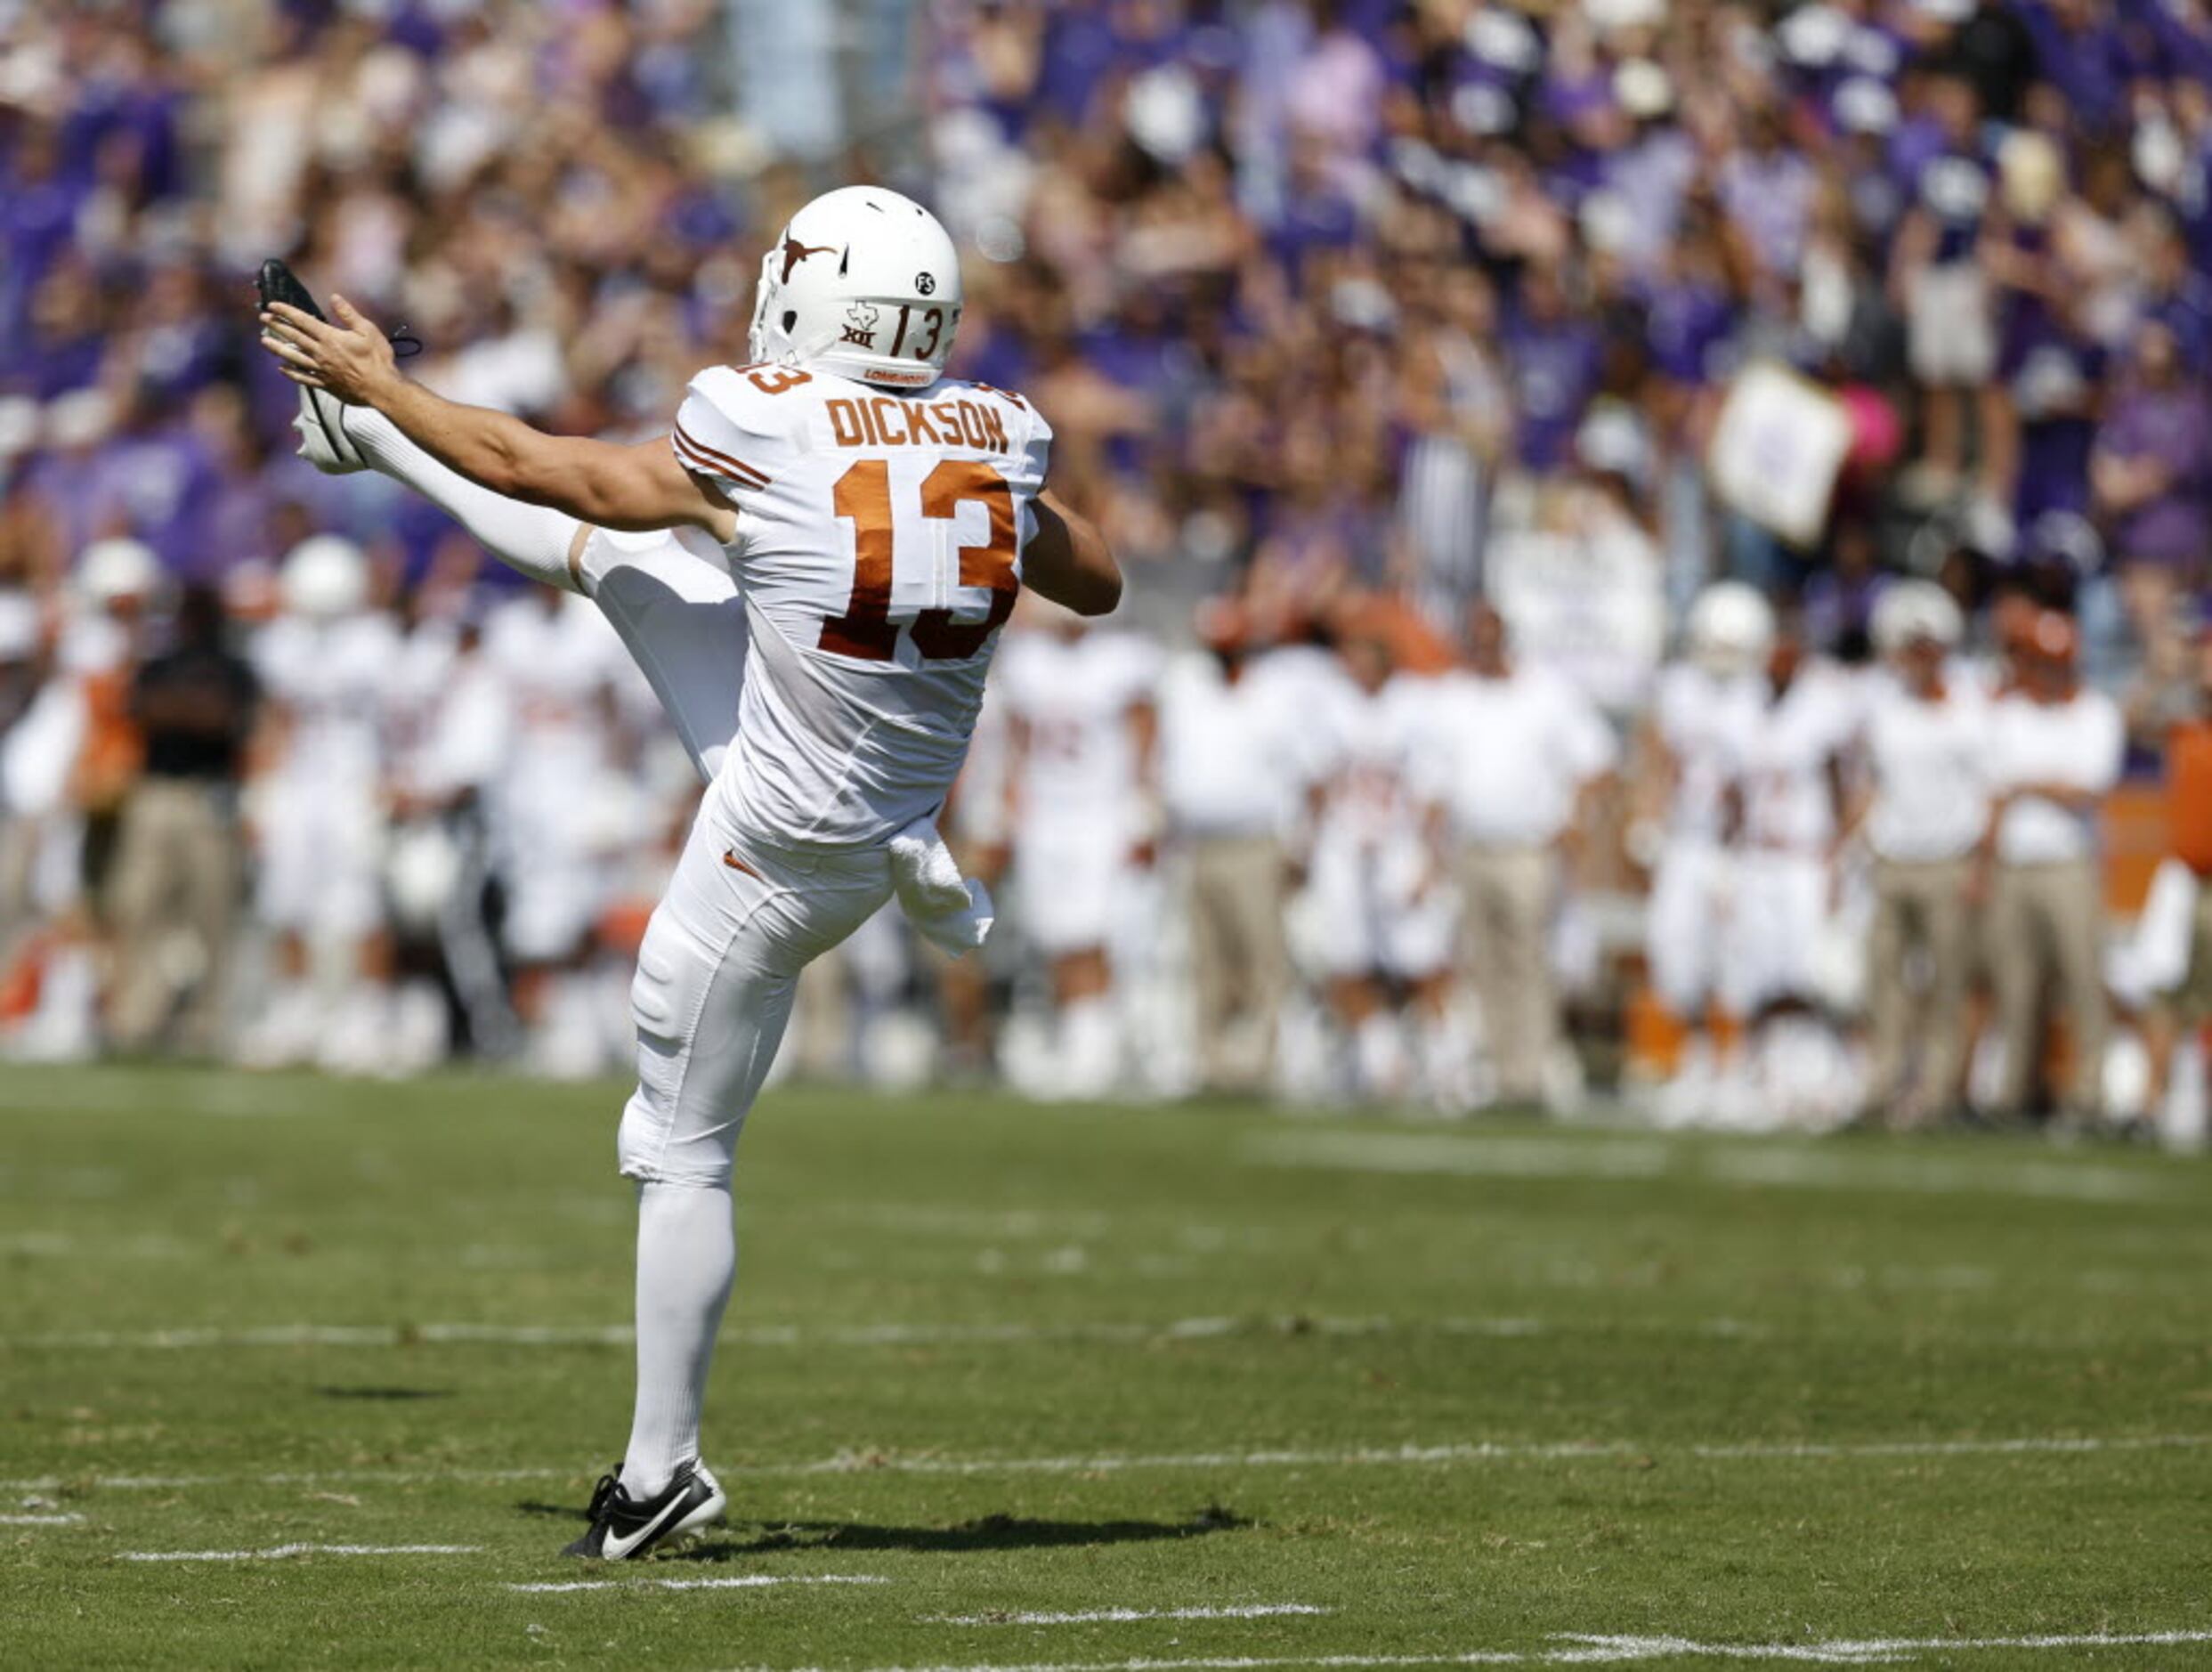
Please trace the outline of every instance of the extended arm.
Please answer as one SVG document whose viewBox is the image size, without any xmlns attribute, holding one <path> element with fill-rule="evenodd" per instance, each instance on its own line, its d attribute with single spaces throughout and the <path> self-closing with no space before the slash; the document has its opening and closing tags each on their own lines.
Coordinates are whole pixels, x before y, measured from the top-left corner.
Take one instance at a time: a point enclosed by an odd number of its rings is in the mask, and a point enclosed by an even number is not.
<svg viewBox="0 0 2212 1672">
<path fill-rule="evenodd" d="M 649 530 L 696 524 L 725 541 L 734 535 L 735 510 L 721 493 L 689 471 L 660 442 L 627 447 L 587 439 L 547 435 L 512 416 L 446 401 L 400 375 L 388 339 L 342 296 L 332 296 L 333 322 L 321 321 L 280 303 L 261 314 L 264 344 L 293 380 L 384 414 L 401 433 L 440 462 L 495 493 L 567 513 L 586 524 L 619 530 Z"/>
<path fill-rule="evenodd" d="M 1108 614 L 1120 604 L 1123 581 L 1117 564 L 1095 524 L 1065 507 L 1048 489 L 1032 503 L 1036 529 L 1023 551 L 1023 580 L 1032 590 L 1082 616 Z"/>
</svg>

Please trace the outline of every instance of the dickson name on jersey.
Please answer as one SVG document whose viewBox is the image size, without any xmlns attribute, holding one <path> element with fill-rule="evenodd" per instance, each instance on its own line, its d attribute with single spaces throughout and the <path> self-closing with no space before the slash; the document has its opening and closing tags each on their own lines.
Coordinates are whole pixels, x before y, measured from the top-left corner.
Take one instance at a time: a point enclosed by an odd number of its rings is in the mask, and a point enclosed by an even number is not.
<svg viewBox="0 0 2212 1672">
<path fill-rule="evenodd" d="M 740 728 L 713 790 L 736 827 L 782 846 L 843 848 L 872 844 L 940 806 L 964 758 L 1001 627 L 1012 612 L 1049 460 L 1051 428 L 1023 398 L 980 385 L 942 379 L 925 394 L 892 395 L 827 372 L 771 365 L 710 368 L 693 380 L 670 441 L 681 462 L 718 486 L 740 514 L 725 556 L 747 603 L 753 647 L 741 695 Z"/>
</svg>

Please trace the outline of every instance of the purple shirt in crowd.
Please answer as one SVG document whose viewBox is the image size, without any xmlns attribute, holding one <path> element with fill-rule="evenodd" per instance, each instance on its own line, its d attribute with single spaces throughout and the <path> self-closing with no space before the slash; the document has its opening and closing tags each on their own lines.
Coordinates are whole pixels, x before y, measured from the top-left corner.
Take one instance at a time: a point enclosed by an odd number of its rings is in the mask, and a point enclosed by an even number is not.
<svg viewBox="0 0 2212 1672">
<path fill-rule="evenodd" d="M 2192 381 L 2170 389 L 2129 388 L 2116 399 L 2097 441 L 2100 448 L 2119 457 L 2155 459 L 2167 469 L 2167 490 L 2132 512 L 2114 520 L 2112 548 L 2117 558 L 2182 566 L 2203 563 L 2212 526 L 2208 499 L 2212 494 L 2212 400 Z"/>
<path fill-rule="evenodd" d="M 1588 402 L 1596 389 L 1600 367 L 1601 338 L 1598 327 L 1590 320 L 1568 317 L 1549 324 L 1521 319 L 1507 322 L 1503 335 L 1519 417 L 1517 449 L 1521 464 L 1533 470 L 1554 470 L 1570 462 L 1573 439 Z"/>
</svg>

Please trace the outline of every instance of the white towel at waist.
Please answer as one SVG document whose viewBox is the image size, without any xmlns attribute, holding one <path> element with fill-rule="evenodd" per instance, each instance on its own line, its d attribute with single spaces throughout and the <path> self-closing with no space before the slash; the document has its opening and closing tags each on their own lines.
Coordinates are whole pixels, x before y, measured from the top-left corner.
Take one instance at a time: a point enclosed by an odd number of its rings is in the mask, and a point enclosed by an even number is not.
<svg viewBox="0 0 2212 1672">
<path fill-rule="evenodd" d="M 931 816 L 912 821 L 891 837 L 887 843 L 895 892 L 910 922 L 929 941 L 956 958 L 984 945 L 995 919 L 990 893 L 981 882 L 964 877 Z"/>
</svg>

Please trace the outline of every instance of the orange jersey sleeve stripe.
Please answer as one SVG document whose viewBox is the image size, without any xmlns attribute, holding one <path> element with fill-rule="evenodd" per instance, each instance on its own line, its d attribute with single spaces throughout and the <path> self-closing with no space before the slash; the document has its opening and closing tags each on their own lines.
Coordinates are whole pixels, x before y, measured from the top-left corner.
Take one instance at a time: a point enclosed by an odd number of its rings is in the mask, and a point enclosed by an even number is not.
<svg viewBox="0 0 2212 1672">
<path fill-rule="evenodd" d="M 764 473 L 727 456 L 705 448 L 679 432 L 673 438 L 675 450 L 686 465 L 704 474 L 730 480 L 741 486 L 760 489 L 769 485 L 770 478 Z"/>
<path fill-rule="evenodd" d="M 677 451 L 685 462 L 709 475 L 720 475 L 747 486 L 765 489 L 772 480 L 766 474 L 728 455 L 705 446 L 691 436 L 678 425 L 674 431 L 672 440 Z"/>
</svg>

